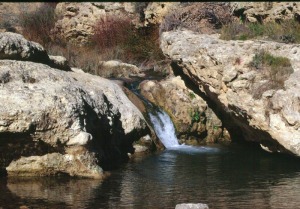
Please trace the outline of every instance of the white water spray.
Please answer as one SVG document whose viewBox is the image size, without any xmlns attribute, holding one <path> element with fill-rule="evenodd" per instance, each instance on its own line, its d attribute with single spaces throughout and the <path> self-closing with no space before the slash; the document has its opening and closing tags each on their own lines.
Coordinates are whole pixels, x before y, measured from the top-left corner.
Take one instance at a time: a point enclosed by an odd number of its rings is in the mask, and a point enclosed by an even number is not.
<svg viewBox="0 0 300 209">
<path fill-rule="evenodd" d="M 177 138 L 175 134 L 175 129 L 173 124 L 169 116 L 163 111 L 158 111 L 155 116 L 153 113 L 149 113 L 150 119 L 154 126 L 155 131 L 158 137 L 167 149 L 175 146 L 179 146 L 179 144 Z"/>
<path fill-rule="evenodd" d="M 201 147 L 196 147 L 182 144 L 182 145 L 179 144 L 177 138 L 175 134 L 175 129 L 173 124 L 169 116 L 166 112 L 160 110 L 153 113 L 149 113 L 150 119 L 154 127 L 154 129 L 158 137 L 165 147 L 166 149 L 171 150 L 175 150 L 183 152 L 192 154 L 193 153 L 200 153 L 215 152 L 219 150 L 217 148 Z"/>
</svg>

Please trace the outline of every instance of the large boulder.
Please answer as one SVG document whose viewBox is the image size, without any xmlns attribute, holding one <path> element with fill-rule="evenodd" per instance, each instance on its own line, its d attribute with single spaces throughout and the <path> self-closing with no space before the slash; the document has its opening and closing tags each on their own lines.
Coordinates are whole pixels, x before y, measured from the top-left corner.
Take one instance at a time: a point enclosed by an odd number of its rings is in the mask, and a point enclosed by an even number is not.
<svg viewBox="0 0 300 209">
<path fill-rule="evenodd" d="M 8 60 L 0 60 L 0 149 L 1 167 L 7 167 L 8 175 L 47 175 L 59 173 L 66 173 L 73 176 L 102 177 L 102 166 L 111 166 L 127 157 L 127 153 L 134 153 L 132 142 L 148 134 L 149 130 L 142 114 L 132 103 L 125 94 L 120 86 L 109 80 L 89 74 L 74 68 L 70 71 L 62 71 L 45 64 L 28 61 Z"/>
<path fill-rule="evenodd" d="M 58 56 L 49 56 L 44 48 L 39 44 L 35 42 L 29 41 L 19 34 L 11 32 L 0 33 L 0 59 L 20 60 L 25 61 L 29 61 L 47 64 L 52 67 L 67 71 L 71 70 L 66 59 L 62 57 Z"/>
<path fill-rule="evenodd" d="M 176 129 L 177 135 L 180 139 L 181 143 L 197 145 L 195 144 L 216 142 L 223 139 L 223 127 L 221 122 L 203 99 L 192 91 L 187 88 L 183 80 L 179 76 L 159 81 L 150 81 L 148 80 L 144 81 L 140 84 L 141 94 L 151 102 L 165 110 L 171 118 Z"/>
<path fill-rule="evenodd" d="M 300 77 L 300 49 L 299 45 L 256 40 L 252 41 L 228 41 L 220 40 L 218 34 L 213 35 L 199 34 L 189 31 L 163 32 L 161 39 L 161 47 L 164 53 L 172 59 L 172 63 L 173 69 L 176 75 L 180 75 L 185 81 L 190 83 L 191 88 L 195 90 L 199 90 L 205 100 L 210 103 L 212 107 L 226 128 L 235 139 L 243 139 L 260 143 L 265 148 L 271 151 L 286 152 L 300 156 L 300 119 L 299 108 L 300 104 L 299 95 L 300 84 L 298 81 Z M 286 57 L 289 59 L 294 72 L 290 76 L 287 73 L 287 78 L 282 88 L 269 89 L 264 92 L 263 84 L 268 84 L 268 77 L 262 75 L 263 71 L 250 67 L 250 63 L 259 50 L 264 50 L 276 56 Z M 261 91 L 261 98 L 256 96 L 257 91 Z M 279 69 L 284 73 L 286 68 Z"/>
</svg>

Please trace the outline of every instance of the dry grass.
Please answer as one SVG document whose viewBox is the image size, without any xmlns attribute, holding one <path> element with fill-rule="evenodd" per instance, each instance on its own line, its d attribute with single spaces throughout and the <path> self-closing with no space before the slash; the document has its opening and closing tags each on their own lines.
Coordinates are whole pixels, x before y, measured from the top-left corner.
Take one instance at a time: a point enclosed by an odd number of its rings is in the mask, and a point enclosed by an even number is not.
<svg viewBox="0 0 300 209">
<path fill-rule="evenodd" d="M 249 67 L 253 68 L 257 70 L 263 74 L 263 77 L 267 80 L 264 84 L 257 86 L 252 90 L 254 98 L 259 99 L 260 99 L 263 93 L 268 90 L 273 89 L 283 89 L 285 80 L 294 72 L 289 59 L 285 57 L 278 57 L 274 56 L 267 52 L 263 50 L 262 50 L 255 54 L 253 58 L 252 62 L 249 63 Z"/>
<path fill-rule="evenodd" d="M 20 25 L 21 25 L 23 29 L 22 33 L 27 39 L 32 40 L 41 44 L 46 47 L 52 41 L 51 38 L 51 30 L 54 26 L 56 20 L 55 15 L 55 7 L 57 3 L 52 3 L 48 2 L 50 3 L 45 3 L 40 6 L 35 12 L 22 12 L 20 15 Z"/>
<path fill-rule="evenodd" d="M 273 22 L 268 22 L 264 24 L 258 23 L 236 22 L 232 22 L 224 26 L 221 30 L 221 34 L 220 38 L 226 40 L 244 40 L 257 38 L 256 39 L 262 38 L 279 42 L 288 43 L 300 43 L 300 25 L 298 21 L 294 20 L 287 20 L 279 23 Z"/>
<path fill-rule="evenodd" d="M 112 55 L 114 59 L 118 59 L 129 63 L 138 65 L 143 62 L 147 60 L 151 60 L 158 61 L 165 59 L 159 46 L 159 38 L 158 27 L 135 28 L 132 24 L 129 18 L 112 16 L 106 16 L 108 17 L 99 20 L 95 27 L 95 34 L 92 39 L 92 42 L 94 42 L 98 50 L 104 54 L 112 50 L 117 54 L 109 54 L 110 56 Z"/>
</svg>

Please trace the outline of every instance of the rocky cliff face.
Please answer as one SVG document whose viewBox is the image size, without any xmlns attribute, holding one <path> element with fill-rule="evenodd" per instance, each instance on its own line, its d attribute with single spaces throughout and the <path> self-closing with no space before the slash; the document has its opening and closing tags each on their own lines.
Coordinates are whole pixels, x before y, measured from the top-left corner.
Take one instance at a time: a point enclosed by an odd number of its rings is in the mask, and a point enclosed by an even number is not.
<svg viewBox="0 0 300 209">
<path fill-rule="evenodd" d="M 112 16 L 122 18 L 130 18 L 131 22 L 137 27 L 148 26 L 152 24 L 159 24 L 167 13 L 176 7 L 180 3 L 162 2 L 157 3 L 155 2 L 100 2 L 89 3 L 59 3 L 56 7 L 56 13 L 58 17 L 58 21 L 56 22 L 54 30 L 56 35 L 60 35 L 64 39 L 70 42 L 83 45 L 87 43 L 89 39 L 94 33 L 95 24 L 102 18 L 104 19 L 108 16 Z"/>
<path fill-rule="evenodd" d="M 142 114 L 131 102 L 124 93 L 120 86 L 106 79 L 88 74 L 74 68 L 70 71 L 63 71 L 42 63 L 36 63 L 40 60 L 39 53 L 35 53 L 36 47 L 47 58 L 47 54 L 41 46 L 35 43 L 26 41 L 21 35 L 10 33 L 1 33 L 0 38 L 0 77 L 0 147 L 1 167 L 5 166 L 9 175 L 45 175 L 61 173 L 66 173 L 73 176 L 102 177 L 102 169 L 100 165 L 111 165 L 127 156 L 127 153 L 133 153 L 132 142 L 150 132 Z M 60 60 L 56 58 L 56 64 L 60 67 Z M 33 59 L 27 59 L 26 53 Z"/>
<path fill-rule="evenodd" d="M 56 22 L 54 30 L 56 34 L 60 36 L 64 39 L 70 42 L 83 45 L 87 43 L 89 39 L 94 33 L 94 27 L 97 22 L 102 18 L 104 18 L 108 15 L 112 15 L 118 17 L 127 17 L 131 18 L 133 22 L 138 22 L 139 16 L 135 12 L 134 3 L 119 3 L 103 2 L 95 3 L 86 2 L 82 3 L 59 3 L 56 7 L 56 14 L 59 20 Z"/>
<path fill-rule="evenodd" d="M 299 57 L 300 49 L 298 45 L 280 43 L 263 41 L 224 41 L 219 39 L 217 34 L 213 35 L 197 34 L 190 31 L 163 32 L 161 39 L 161 47 L 164 53 L 172 59 L 172 63 L 175 74 L 180 75 L 191 88 L 205 99 L 223 123 L 230 133 L 233 138 L 259 142 L 266 149 L 272 151 L 287 152 L 300 156 L 300 136 L 299 91 L 300 85 L 298 81 L 300 74 Z M 254 95 L 255 91 L 259 90 L 257 84 L 261 85 L 267 83 L 267 78 L 262 76 L 262 72 L 249 67 L 249 63 L 253 60 L 254 55 L 261 49 L 268 51 L 273 55 L 287 57 L 290 61 L 294 72 L 287 78 L 282 89 L 270 89 L 262 93 L 262 97 L 258 99 Z"/>
<path fill-rule="evenodd" d="M 245 17 L 245 19 L 251 22 L 261 22 L 276 21 L 280 21 L 288 19 L 299 19 L 300 17 L 300 3 L 298 2 L 231 2 L 232 10 L 236 15 L 241 17 Z"/>
</svg>

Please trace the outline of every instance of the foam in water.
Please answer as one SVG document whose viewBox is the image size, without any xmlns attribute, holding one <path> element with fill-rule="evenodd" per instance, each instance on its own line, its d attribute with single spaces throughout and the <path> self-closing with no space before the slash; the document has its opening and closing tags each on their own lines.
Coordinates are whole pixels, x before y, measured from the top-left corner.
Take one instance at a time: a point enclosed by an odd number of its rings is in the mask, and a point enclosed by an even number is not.
<svg viewBox="0 0 300 209">
<path fill-rule="evenodd" d="M 161 110 L 154 113 L 149 113 L 150 119 L 154 127 L 154 129 L 158 137 L 165 147 L 166 149 L 170 150 L 174 150 L 182 152 L 191 153 L 201 153 L 214 152 L 219 150 L 216 148 L 200 147 L 196 147 L 182 144 L 181 146 L 178 142 L 178 140 L 175 134 L 175 129 L 173 124 L 168 114 Z"/>
<path fill-rule="evenodd" d="M 163 111 L 160 111 L 156 112 L 156 115 L 149 113 L 150 119 L 153 124 L 155 131 L 158 137 L 167 149 L 175 146 L 179 146 L 179 144 L 177 138 L 175 134 L 175 129 L 173 124 L 169 116 Z"/>
</svg>

